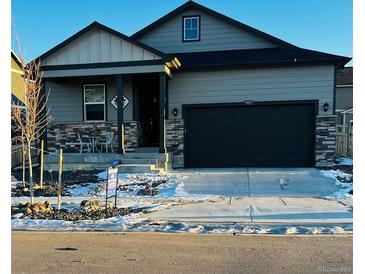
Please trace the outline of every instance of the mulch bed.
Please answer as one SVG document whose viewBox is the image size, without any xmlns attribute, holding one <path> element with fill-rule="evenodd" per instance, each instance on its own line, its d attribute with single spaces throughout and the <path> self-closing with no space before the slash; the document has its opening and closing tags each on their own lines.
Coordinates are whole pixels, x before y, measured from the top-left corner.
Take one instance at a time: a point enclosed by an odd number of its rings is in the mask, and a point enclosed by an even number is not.
<svg viewBox="0 0 365 274">
<path fill-rule="evenodd" d="M 32 213 L 28 218 L 34 219 L 59 220 L 68 221 L 91 220 L 95 221 L 96 220 L 104 219 L 114 217 L 123 216 L 132 213 L 137 213 L 142 211 L 142 209 L 122 208 L 107 208 L 105 211 L 105 209 L 93 211 L 73 211 L 61 210 L 59 211 L 55 210 L 52 212 L 44 212 Z"/>
<path fill-rule="evenodd" d="M 160 179 L 162 180 L 155 181 L 151 184 L 148 183 L 145 187 L 137 192 L 137 195 L 142 196 L 155 196 L 158 192 L 157 188 L 158 186 L 167 182 L 168 181 L 164 179 Z"/>
<path fill-rule="evenodd" d="M 58 185 L 54 182 L 50 183 L 45 183 L 43 187 L 38 189 L 33 189 L 34 196 L 37 197 L 43 196 L 44 197 L 53 197 L 58 195 Z M 30 195 L 29 186 L 30 185 L 26 184 L 27 191 L 24 191 L 23 186 L 22 184 L 17 184 L 16 188 L 12 189 L 12 194 L 11 192 L 12 197 L 20 197 L 25 196 L 29 197 Z M 69 196 L 70 194 L 69 190 L 68 189 L 63 187 L 61 190 L 61 195 L 64 196 Z"/>
<path fill-rule="evenodd" d="M 78 184 L 82 185 L 88 183 L 99 182 L 100 180 L 97 175 L 104 170 L 77 170 L 73 171 L 62 171 L 62 181 L 63 185 L 73 185 Z M 58 182 L 58 171 L 53 171 L 51 177 L 51 173 L 47 170 L 44 170 L 44 182 L 47 183 L 54 182 Z M 11 173 L 17 180 L 22 181 L 22 169 L 16 170 L 12 169 Z M 39 182 L 40 178 L 40 172 L 39 168 L 33 168 L 33 182 Z M 29 177 L 29 173 L 26 169 L 26 180 L 28 183 Z"/>
<path fill-rule="evenodd" d="M 336 176 L 336 179 L 342 183 L 353 183 L 353 165 L 344 165 L 336 164 L 332 167 L 322 167 L 319 169 L 324 170 L 338 170 L 343 172 L 344 173 L 351 175 L 346 177 Z M 348 193 L 352 195 L 353 195 L 353 190 L 350 190 Z"/>
<path fill-rule="evenodd" d="M 76 170 L 74 171 L 64 171 L 62 174 L 62 195 L 65 196 L 71 195 L 67 187 L 74 185 L 78 185 L 82 186 L 89 183 L 96 183 L 102 181 L 97 175 L 104 170 Z M 44 181 L 42 189 L 34 189 L 34 196 L 45 196 L 43 197 L 57 196 L 58 190 L 58 171 L 53 171 L 52 174 L 48 171 L 44 170 Z M 15 197 L 26 196 L 30 196 L 30 191 L 23 191 L 23 186 L 20 182 L 12 191 L 12 196 Z M 33 180 L 34 184 L 39 182 L 40 178 L 39 168 L 34 168 L 33 173 Z M 11 174 L 18 180 L 21 181 L 22 179 L 22 170 L 12 170 Z M 26 187 L 29 188 L 28 180 L 29 178 L 29 173 L 26 169 Z"/>
<path fill-rule="evenodd" d="M 318 169 L 323 170 L 339 170 L 345 173 L 350 174 L 352 175 L 353 173 L 353 166 L 349 165 L 335 165 L 332 167 L 321 167 Z"/>
</svg>

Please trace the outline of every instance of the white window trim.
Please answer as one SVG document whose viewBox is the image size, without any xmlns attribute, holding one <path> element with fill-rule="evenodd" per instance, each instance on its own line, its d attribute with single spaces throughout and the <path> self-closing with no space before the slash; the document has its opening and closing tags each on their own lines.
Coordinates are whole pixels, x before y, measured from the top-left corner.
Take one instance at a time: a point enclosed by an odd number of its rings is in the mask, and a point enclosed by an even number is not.
<svg viewBox="0 0 365 274">
<path fill-rule="evenodd" d="M 183 20 L 183 35 L 184 41 L 198 41 L 200 38 L 200 17 L 198 16 L 191 16 L 189 17 L 184 17 Z M 186 20 L 188 19 L 197 19 L 197 38 L 190 39 L 186 38 L 185 33 L 186 35 Z"/>
<path fill-rule="evenodd" d="M 106 120 L 106 99 L 105 84 L 84 84 L 83 87 L 83 96 L 84 114 L 84 122 L 105 122 Z M 89 86 L 103 86 L 104 98 L 104 99 L 103 103 L 97 102 L 86 102 L 86 98 L 85 94 L 86 90 L 85 88 Z M 103 104 L 104 106 L 104 119 L 102 120 L 89 120 L 87 119 L 86 110 L 86 105 L 93 105 L 97 104 L 98 105 Z"/>
</svg>

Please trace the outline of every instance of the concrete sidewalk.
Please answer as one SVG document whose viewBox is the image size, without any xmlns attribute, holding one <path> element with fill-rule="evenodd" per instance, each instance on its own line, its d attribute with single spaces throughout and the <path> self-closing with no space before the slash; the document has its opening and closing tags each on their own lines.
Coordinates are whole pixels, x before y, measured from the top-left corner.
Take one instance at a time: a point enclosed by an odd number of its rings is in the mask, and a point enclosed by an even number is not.
<svg viewBox="0 0 365 274">
<path fill-rule="evenodd" d="M 204 202 L 173 206 L 167 209 L 154 212 L 144 215 L 152 221 L 186 222 L 193 223 L 235 223 L 262 224 L 351 224 L 353 215 L 351 208 L 337 201 L 312 198 L 291 198 L 269 197 L 241 197 L 237 198 L 219 198 Z"/>
</svg>

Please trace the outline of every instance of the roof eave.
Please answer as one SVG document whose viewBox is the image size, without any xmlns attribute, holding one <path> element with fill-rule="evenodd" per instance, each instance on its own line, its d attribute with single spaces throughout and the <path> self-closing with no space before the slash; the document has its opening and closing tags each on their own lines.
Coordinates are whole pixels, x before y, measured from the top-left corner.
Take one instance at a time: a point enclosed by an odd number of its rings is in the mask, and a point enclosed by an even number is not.
<svg viewBox="0 0 365 274">
<path fill-rule="evenodd" d="M 290 60 L 290 61 L 267 62 L 248 63 L 242 64 L 237 63 L 235 64 L 205 64 L 193 66 L 185 65 L 182 70 L 189 70 L 210 69 L 215 69 L 238 68 L 252 68 L 275 67 L 283 67 L 298 66 L 321 65 L 336 65 L 336 63 L 332 60 L 315 60 L 295 61 Z"/>
</svg>

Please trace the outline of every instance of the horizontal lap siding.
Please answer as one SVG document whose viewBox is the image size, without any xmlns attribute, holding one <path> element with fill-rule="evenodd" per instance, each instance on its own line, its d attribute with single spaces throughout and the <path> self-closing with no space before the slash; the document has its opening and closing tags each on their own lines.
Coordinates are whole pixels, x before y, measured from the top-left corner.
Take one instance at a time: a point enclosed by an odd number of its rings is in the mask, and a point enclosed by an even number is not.
<svg viewBox="0 0 365 274">
<path fill-rule="evenodd" d="M 257 36 L 209 15 L 196 10 L 188 10 L 174 17 L 155 29 L 149 32 L 140 38 L 141 41 L 155 48 L 165 52 L 172 53 L 182 52 L 201 51 L 227 50 L 240 49 L 267 48 L 278 46 Z M 182 16 L 188 16 L 191 15 L 201 15 L 201 41 L 197 42 L 182 42 Z"/>
<path fill-rule="evenodd" d="M 46 89 L 50 91 L 48 102 L 50 113 L 53 118 L 53 122 L 59 123 L 68 122 L 83 122 L 83 102 L 82 100 L 83 84 L 94 83 L 94 84 L 105 83 L 106 87 L 107 98 L 106 102 L 107 108 L 107 120 L 114 123 L 117 119 L 117 111 L 110 103 L 116 94 L 116 84 L 114 79 L 110 78 L 102 78 L 91 81 L 85 81 L 74 79 L 70 79 L 66 81 L 46 81 Z M 124 84 L 124 95 L 128 98 L 130 102 L 124 110 L 124 120 L 133 120 L 132 84 L 131 77 L 126 77 Z"/>
<path fill-rule="evenodd" d="M 177 73 L 169 84 L 169 109 L 171 117 L 174 108 L 178 108 L 178 118 L 181 118 L 181 105 L 186 104 L 220 103 L 237 102 L 242 102 L 246 100 L 263 101 L 311 100 L 319 100 L 320 106 L 326 102 L 331 106 L 327 114 L 331 113 L 333 105 L 333 66 L 307 66 L 305 67 L 270 68 L 220 71 L 190 72 Z M 321 107 L 319 108 L 320 114 L 324 114 Z"/>
</svg>

